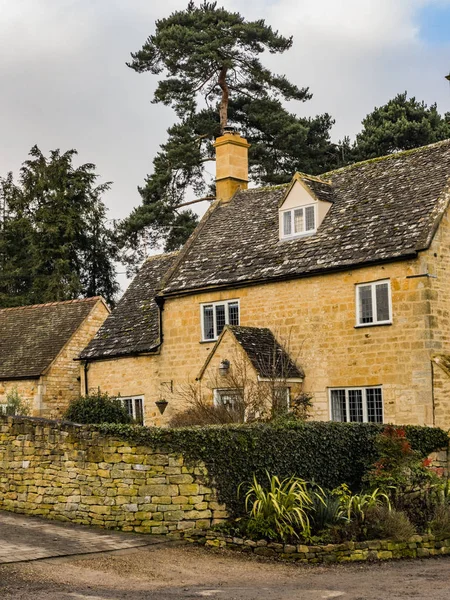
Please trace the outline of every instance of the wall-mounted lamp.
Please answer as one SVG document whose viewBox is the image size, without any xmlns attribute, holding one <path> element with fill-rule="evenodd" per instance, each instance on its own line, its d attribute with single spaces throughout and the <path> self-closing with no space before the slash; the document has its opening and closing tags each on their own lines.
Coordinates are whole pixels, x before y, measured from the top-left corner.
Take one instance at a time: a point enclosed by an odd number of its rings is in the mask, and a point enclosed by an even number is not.
<svg viewBox="0 0 450 600">
<path fill-rule="evenodd" d="M 164 399 L 159 399 L 161 400 L 157 400 L 155 403 L 161 415 L 163 415 L 168 404 L 168 401 Z"/>
<path fill-rule="evenodd" d="M 230 361 L 226 359 L 224 359 L 220 362 L 219 369 L 219 374 L 224 377 L 228 375 L 230 367 Z"/>
</svg>

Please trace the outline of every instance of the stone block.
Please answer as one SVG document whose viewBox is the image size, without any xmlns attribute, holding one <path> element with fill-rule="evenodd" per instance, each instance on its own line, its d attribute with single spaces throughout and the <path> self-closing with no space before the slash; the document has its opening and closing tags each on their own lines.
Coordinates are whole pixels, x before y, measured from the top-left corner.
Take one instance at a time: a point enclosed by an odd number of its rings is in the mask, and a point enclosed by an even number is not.
<svg viewBox="0 0 450 600">
<path fill-rule="evenodd" d="M 157 484 L 152 484 L 139 487 L 139 495 L 144 496 L 171 496 L 185 495 L 181 490 L 179 495 L 178 485 L 168 484 L 161 485 Z"/>
</svg>

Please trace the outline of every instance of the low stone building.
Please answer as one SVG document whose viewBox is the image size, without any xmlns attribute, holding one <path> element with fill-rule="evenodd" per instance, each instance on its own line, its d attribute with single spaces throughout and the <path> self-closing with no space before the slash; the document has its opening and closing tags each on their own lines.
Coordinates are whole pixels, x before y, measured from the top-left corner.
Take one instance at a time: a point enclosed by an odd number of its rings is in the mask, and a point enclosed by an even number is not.
<svg viewBox="0 0 450 600">
<path fill-rule="evenodd" d="M 124 396 L 142 410 L 147 424 L 167 423 L 171 416 L 184 408 L 183 386 L 194 386 L 214 402 L 229 401 L 233 394 L 219 365 L 228 360 L 231 372 L 236 366 L 231 359 L 237 336 L 229 336 L 216 345 L 226 327 L 269 329 L 303 374 L 302 389 L 313 397 L 311 417 L 323 420 L 385 422 L 450 426 L 450 381 L 448 363 L 450 352 L 450 140 L 356 164 L 319 176 L 297 173 L 289 185 L 247 190 L 247 142 L 236 133 L 228 132 L 217 141 L 217 198 L 179 254 L 152 258 L 137 276 L 132 292 L 126 296 L 82 355 L 82 374 L 89 372 L 89 387 Z M 204 376 L 213 369 L 221 379 L 213 389 Z M 159 415 L 154 402 L 168 402 L 164 416 Z M 131 313 L 124 310 L 131 299 L 135 307 Z M 298 383 L 285 382 L 289 394 Z M 150 284 L 146 274 L 153 272 Z"/>
<path fill-rule="evenodd" d="M 102 297 L 95 297 L 86 299 L 10 308 L 0 310 L 0 407 L 5 407 L 8 393 L 16 388 L 20 397 L 29 404 L 32 415 L 41 417 L 59 418 L 72 399 L 78 397 L 81 391 L 79 364 L 75 360 L 79 353 L 95 335 L 110 312 Z"/>
</svg>

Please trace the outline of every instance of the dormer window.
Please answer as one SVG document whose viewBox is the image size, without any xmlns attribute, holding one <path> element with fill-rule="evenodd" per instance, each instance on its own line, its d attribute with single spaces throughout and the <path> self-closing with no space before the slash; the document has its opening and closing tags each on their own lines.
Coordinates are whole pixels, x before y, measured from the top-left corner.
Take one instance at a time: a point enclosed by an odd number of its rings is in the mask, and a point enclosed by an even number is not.
<svg viewBox="0 0 450 600">
<path fill-rule="evenodd" d="M 287 239 L 312 234 L 317 230 L 317 203 L 313 204 L 280 211 L 281 227 L 281 235 L 282 239 Z"/>
<path fill-rule="evenodd" d="M 316 233 L 334 202 L 334 193 L 331 184 L 317 177 L 296 173 L 284 196 L 280 201 L 278 206 L 279 212 L 279 240 L 286 241 L 311 235 Z"/>
</svg>

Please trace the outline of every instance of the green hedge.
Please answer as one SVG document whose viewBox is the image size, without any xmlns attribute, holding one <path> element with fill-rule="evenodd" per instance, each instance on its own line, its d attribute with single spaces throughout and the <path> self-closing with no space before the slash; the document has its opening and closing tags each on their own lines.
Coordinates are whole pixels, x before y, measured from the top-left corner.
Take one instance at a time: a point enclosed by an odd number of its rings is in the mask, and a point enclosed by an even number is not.
<svg viewBox="0 0 450 600">
<path fill-rule="evenodd" d="M 261 481 L 266 478 L 266 470 L 281 477 L 296 475 L 327 488 L 333 488 L 345 482 L 354 489 L 360 488 L 363 476 L 368 468 L 377 458 L 374 443 L 375 436 L 383 430 L 384 425 L 352 423 L 316 422 L 294 423 L 279 425 L 263 424 L 215 426 L 172 429 L 166 429 L 106 424 L 95 427 L 103 433 L 126 439 L 138 445 L 144 445 L 181 453 L 189 461 L 203 460 L 219 492 L 219 499 L 226 504 L 234 514 L 240 514 L 243 508 L 241 499 L 236 498 L 239 484 L 252 480 L 254 473 Z M 406 434 L 413 448 L 425 457 L 432 452 L 448 445 L 448 435 L 443 429 L 412 426 L 405 426 Z"/>
</svg>

